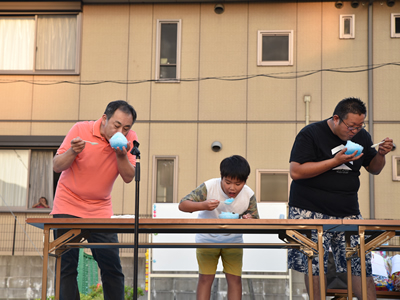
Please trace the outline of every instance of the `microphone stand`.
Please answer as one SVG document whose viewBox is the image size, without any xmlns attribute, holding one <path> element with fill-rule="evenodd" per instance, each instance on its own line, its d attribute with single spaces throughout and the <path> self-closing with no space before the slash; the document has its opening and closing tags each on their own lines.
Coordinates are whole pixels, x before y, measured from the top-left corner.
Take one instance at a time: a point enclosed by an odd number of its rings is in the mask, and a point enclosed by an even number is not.
<svg viewBox="0 0 400 300">
<path fill-rule="evenodd" d="M 131 154 L 136 156 L 135 179 L 136 184 L 135 193 L 135 214 L 134 212 L 135 217 L 134 236 L 134 261 L 133 284 L 133 300 L 137 299 L 138 277 L 138 244 L 139 244 L 138 240 L 139 234 L 138 235 L 139 223 L 139 193 L 140 171 L 140 152 L 138 148 L 139 144 L 135 139 L 133 142 L 134 147 L 131 151 Z"/>
</svg>

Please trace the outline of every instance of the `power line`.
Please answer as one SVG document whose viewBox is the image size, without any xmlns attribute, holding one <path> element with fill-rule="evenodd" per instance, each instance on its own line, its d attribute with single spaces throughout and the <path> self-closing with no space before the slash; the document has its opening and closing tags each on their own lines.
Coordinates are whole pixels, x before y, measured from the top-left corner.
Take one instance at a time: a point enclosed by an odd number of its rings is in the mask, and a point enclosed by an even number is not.
<svg viewBox="0 0 400 300">
<path fill-rule="evenodd" d="M 364 72 L 389 66 L 400 66 L 400 62 L 389 62 L 391 63 L 376 64 L 369 67 L 365 65 L 359 66 L 354 66 L 338 68 L 334 68 L 314 70 L 291 72 L 285 72 L 264 74 L 242 75 L 221 76 L 197 78 L 182 78 L 178 80 L 181 82 L 192 82 L 212 80 L 227 81 L 239 81 L 262 77 L 274 79 L 291 80 L 305 77 L 324 72 L 343 73 L 357 73 Z M 84 81 L 78 80 L 74 81 L 34 80 L 21 80 L 1 79 L 0 77 L 0 84 L 25 83 L 35 85 L 48 85 L 71 84 L 83 86 L 104 84 L 108 83 L 128 85 L 164 81 L 162 80 L 151 79 L 145 80 L 92 80 Z"/>
</svg>

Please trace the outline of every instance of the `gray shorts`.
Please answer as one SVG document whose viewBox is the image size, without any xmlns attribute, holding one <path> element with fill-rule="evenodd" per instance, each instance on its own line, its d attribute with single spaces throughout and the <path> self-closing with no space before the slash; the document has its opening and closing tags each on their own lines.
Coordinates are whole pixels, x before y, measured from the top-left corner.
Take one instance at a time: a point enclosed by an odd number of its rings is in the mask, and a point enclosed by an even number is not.
<svg viewBox="0 0 400 300">
<path fill-rule="evenodd" d="M 337 273 L 343 273 L 347 272 L 346 255 L 345 251 L 346 245 L 344 232 L 333 232 L 325 231 L 323 234 L 324 262 L 324 272 L 326 275 L 329 253 L 329 249 L 331 249 L 334 257 Z M 327 215 L 320 213 L 294 207 L 289 207 L 289 219 L 362 219 L 362 215 L 355 215 L 342 218 Z M 288 249 L 288 268 L 303 273 L 308 274 L 308 257 L 297 249 Z M 361 263 L 360 258 L 352 258 L 351 263 L 352 275 L 361 276 Z M 312 258 L 312 272 L 314 276 L 319 276 L 319 261 L 318 256 Z M 371 253 L 366 254 L 366 269 L 367 277 L 372 276 Z M 351 247 L 358 245 L 358 235 L 356 236 L 351 236 Z M 312 230 L 312 240 L 317 243 L 318 240 L 316 230 Z"/>
</svg>

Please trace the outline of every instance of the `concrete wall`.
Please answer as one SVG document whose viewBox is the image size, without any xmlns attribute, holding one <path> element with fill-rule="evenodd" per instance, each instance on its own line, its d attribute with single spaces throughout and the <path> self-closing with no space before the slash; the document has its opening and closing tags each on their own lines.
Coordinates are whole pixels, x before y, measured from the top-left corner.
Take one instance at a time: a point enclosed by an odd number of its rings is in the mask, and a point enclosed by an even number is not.
<svg viewBox="0 0 400 300">
<path fill-rule="evenodd" d="M 0 256 L 0 300 L 9 300 L 13 299 L 26 300 L 32 300 L 41 298 L 42 272 L 42 259 L 37 256 Z M 150 299 L 155 300 L 195 300 L 196 296 L 197 278 L 181 278 L 178 276 L 173 276 L 169 278 L 152 278 L 150 282 Z M 274 299 L 279 300 L 289 299 L 289 281 L 285 279 L 248 279 L 242 279 L 243 299 L 254 300 Z M 225 278 L 216 278 L 213 285 L 211 300 L 227 300 L 227 287 Z M 303 299 L 305 292 L 305 288 L 303 280 L 303 276 L 297 273 L 293 277 L 292 291 L 293 295 L 293 299 Z M 122 258 L 123 271 L 125 275 L 125 286 L 133 286 L 133 258 Z M 49 258 L 48 281 L 48 296 L 54 295 L 54 281 L 53 277 L 55 258 Z M 139 258 L 138 286 L 145 290 L 145 259 Z M 149 295 L 146 292 L 144 296 L 139 297 L 140 300 L 148 299 Z"/>
<path fill-rule="evenodd" d="M 26 300 L 41 299 L 42 274 L 42 258 L 38 256 L 0 256 L 0 300 L 6 300 L 13 299 Z M 125 277 L 125 286 L 133 286 L 133 258 L 122 258 L 121 260 Z M 49 258 L 48 273 L 48 286 L 47 295 L 49 296 L 54 295 L 54 274 L 55 258 Z M 145 290 L 145 260 L 143 259 L 139 259 L 138 286 Z M 143 296 L 138 299 L 147 299 L 147 294 L 146 297 Z M 99 275 L 99 282 L 101 283 L 100 273 Z"/>
</svg>

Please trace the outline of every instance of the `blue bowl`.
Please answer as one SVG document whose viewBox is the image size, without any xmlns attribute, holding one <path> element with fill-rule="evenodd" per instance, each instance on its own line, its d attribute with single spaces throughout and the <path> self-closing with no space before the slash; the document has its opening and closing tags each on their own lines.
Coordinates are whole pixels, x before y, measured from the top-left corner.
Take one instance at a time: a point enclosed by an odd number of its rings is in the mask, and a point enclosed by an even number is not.
<svg viewBox="0 0 400 300">
<path fill-rule="evenodd" d="M 127 147 L 128 142 L 126 138 L 122 133 L 118 132 L 112 136 L 112 137 L 109 142 L 110 142 L 111 147 L 115 149 L 120 148 L 122 151 L 124 146 L 126 149 Z"/>
<path fill-rule="evenodd" d="M 354 153 L 356 151 L 358 151 L 356 157 L 360 155 L 361 154 L 363 150 L 363 146 L 360 145 L 349 140 L 348 140 L 345 146 L 347 149 L 345 153 L 345 154 L 350 155 Z"/>
<path fill-rule="evenodd" d="M 221 214 L 219 216 L 220 219 L 239 219 L 239 215 L 238 213 L 228 212 L 221 212 Z"/>
</svg>

